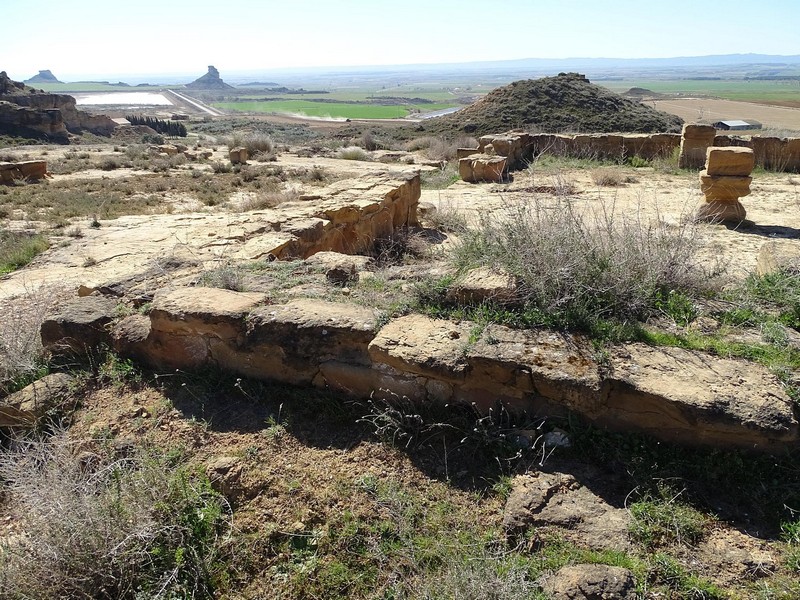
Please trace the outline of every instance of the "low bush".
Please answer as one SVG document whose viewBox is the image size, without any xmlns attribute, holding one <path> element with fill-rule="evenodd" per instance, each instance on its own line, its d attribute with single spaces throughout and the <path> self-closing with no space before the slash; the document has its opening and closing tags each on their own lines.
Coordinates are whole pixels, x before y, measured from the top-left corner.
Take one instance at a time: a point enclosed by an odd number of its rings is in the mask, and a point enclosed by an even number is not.
<svg viewBox="0 0 800 600">
<path fill-rule="evenodd" d="M 371 160 L 370 155 L 362 148 L 355 146 L 341 148 L 337 153 L 337 158 L 346 160 L 367 161 Z"/>
<path fill-rule="evenodd" d="M 461 236 L 452 253 L 455 266 L 463 270 L 483 265 L 503 269 L 516 277 L 519 283 L 519 303 L 538 313 L 545 325 L 586 328 L 602 319 L 644 319 L 658 311 L 672 291 L 691 296 L 713 289 L 719 273 L 706 268 L 698 259 L 699 231 L 689 219 L 678 225 L 671 225 L 657 218 L 645 221 L 638 210 L 631 211 L 632 215 L 618 213 L 613 204 L 580 212 L 569 198 L 557 198 L 546 203 L 535 196 L 527 202 L 509 203 L 502 212 L 485 218 Z"/>
<path fill-rule="evenodd" d="M 49 312 L 69 294 L 66 290 L 56 287 L 50 288 L 28 289 L 21 295 L 0 304 L 0 311 L 4 315 L 0 322 L 0 397 L 23 387 L 47 371 L 43 358 L 40 331 L 41 324 Z"/>
<path fill-rule="evenodd" d="M 596 185 L 604 187 L 616 187 L 620 186 L 624 183 L 624 179 L 622 175 L 618 170 L 611 168 L 606 168 L 604 169 L 599 169 L 592 171 L 591 176 L 592 176 L 592 180 Z"/>
<path fill-rule="evenodd" d="M 227 145 L 229 149 L 244 147 L 247 149 L 249 156 L 254 158 L 260 155 L 269 155 L 273 153 L 275 149 L 275 145 L 271 136 L 267 134 L 259 132 L 252 132 L 245 134 L 233 133 L 227 140 Z"/>
</svg>

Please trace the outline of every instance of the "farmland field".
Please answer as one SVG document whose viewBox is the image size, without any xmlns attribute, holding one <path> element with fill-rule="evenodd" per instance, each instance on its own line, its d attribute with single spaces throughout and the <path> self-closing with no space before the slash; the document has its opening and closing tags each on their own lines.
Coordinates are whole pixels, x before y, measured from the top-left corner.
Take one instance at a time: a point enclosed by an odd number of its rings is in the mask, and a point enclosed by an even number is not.
<svg viewBox="0 0 800 600">
<path fill-rule="evenodd" d="M 800 80 L 752 80 L 736 79 L 714 80 L 692 79 L 677 79 L 673 80 L 663 79 L 627 79 L 611 81 L 595 81 L 599 84 L 621 94 L 633 87 L 644 88 L 654 92 L 664 94 L 696 95 L 717 97 L 722 99 L 800 107 Z"/>
<path fill-rule="evenodd" d="M 727 100 L 721 100 L 709 98 L 675 98 L 662 100 L 649 101 L 645 103 L 659 110 L 680 116 L 687 122 L 699 122 L 712 123 L 716 121 L 731 119 L 754 120 L 762 123 L 765 128 L 780 130 L 800 131 L 800 108 L 793 108 Z"/>
<path fill-rule="evenodd" d="M 402 118 L 408 116 L 412 110 L 423 112 L 430 112 L 451 107 L 455 104 L 441 104 L 437 103 L 406 105 L 383 105 L 325 102 L 317 102 L 306 100 L 275 100 L 271 101 L 237 102 L 220 102 L 212 104 L 217 108 L 234 111 L 252 112 L 301 114 L 313 117 L 347 118 L 354 119 L 379 119 Z"/>
</svg>

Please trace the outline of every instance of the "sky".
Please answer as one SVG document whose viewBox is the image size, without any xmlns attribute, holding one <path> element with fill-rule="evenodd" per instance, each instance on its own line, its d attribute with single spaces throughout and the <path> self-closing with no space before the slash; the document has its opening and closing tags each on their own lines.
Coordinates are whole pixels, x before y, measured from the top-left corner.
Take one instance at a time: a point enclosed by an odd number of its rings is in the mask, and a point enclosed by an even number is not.
<svg viewBox="0 0 800 600">
<path fill-rule="evenodd" d="M 29 78 L 41 69 L 49 69 L 63 81 L 93 78 L 114 80 L 133 75 L 160 74 L 202 75 L 212 63 L 222 72 L 284 68 L 462 62 L 530 58 L 649 58 L 741 53 L 800 55 L 800 0 L 661 0 L 261 0 L 37 0 L 2 0 L 3 27 L 0 36 L 0 68 L 17 80 Z"/>
</svg>

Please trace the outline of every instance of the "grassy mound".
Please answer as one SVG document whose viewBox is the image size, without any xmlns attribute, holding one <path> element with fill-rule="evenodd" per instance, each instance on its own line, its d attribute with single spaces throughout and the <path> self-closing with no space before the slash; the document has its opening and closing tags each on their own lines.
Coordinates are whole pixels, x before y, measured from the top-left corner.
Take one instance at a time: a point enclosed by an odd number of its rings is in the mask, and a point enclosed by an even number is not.
<svg viewBox="0 0 800 600">
<path fill-rule="evenodd" d="M 532 80 L 522 80 L 494 90 L 481 100 L 456 113 L 433 120 L 425 129 L 440 133 L 461 131 L 475 135 L 503 132 L 515 128 L 537 129 L 548 132 L 679 132 L 682 124 L 680 117 L 658 111 L 591 83 L 582 75 L 574 73 L 563 74 Z"/>
</svg>

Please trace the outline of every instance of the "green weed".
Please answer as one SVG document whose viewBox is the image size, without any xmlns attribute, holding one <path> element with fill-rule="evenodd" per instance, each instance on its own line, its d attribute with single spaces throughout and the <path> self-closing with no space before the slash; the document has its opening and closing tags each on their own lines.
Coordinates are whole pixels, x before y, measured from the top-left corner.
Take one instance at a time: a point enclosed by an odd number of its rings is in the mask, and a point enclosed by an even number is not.
<svg viewBox="0 0 800 600">
<path fill-rule="evenodd" d="M 708 517 L 681 500 L 680 495 L 675 493 L 667 487 L 660 486 L 657 495 L 648 493 L 641 499 L 630 505 L 629 509 L 633 520 L 631 532 L 634 539 L 649 549 L 676 544 L 693 545 L 703 538 L 708 522 Z"/>
<path fill-rule="evenodd" d="M 16 270 L 28 264 L 39 254 L 49 248 L 49 242 L 40 234 L 34 234 L 15 232 L 0 229 L 0 275 Z"/>
</svg>

